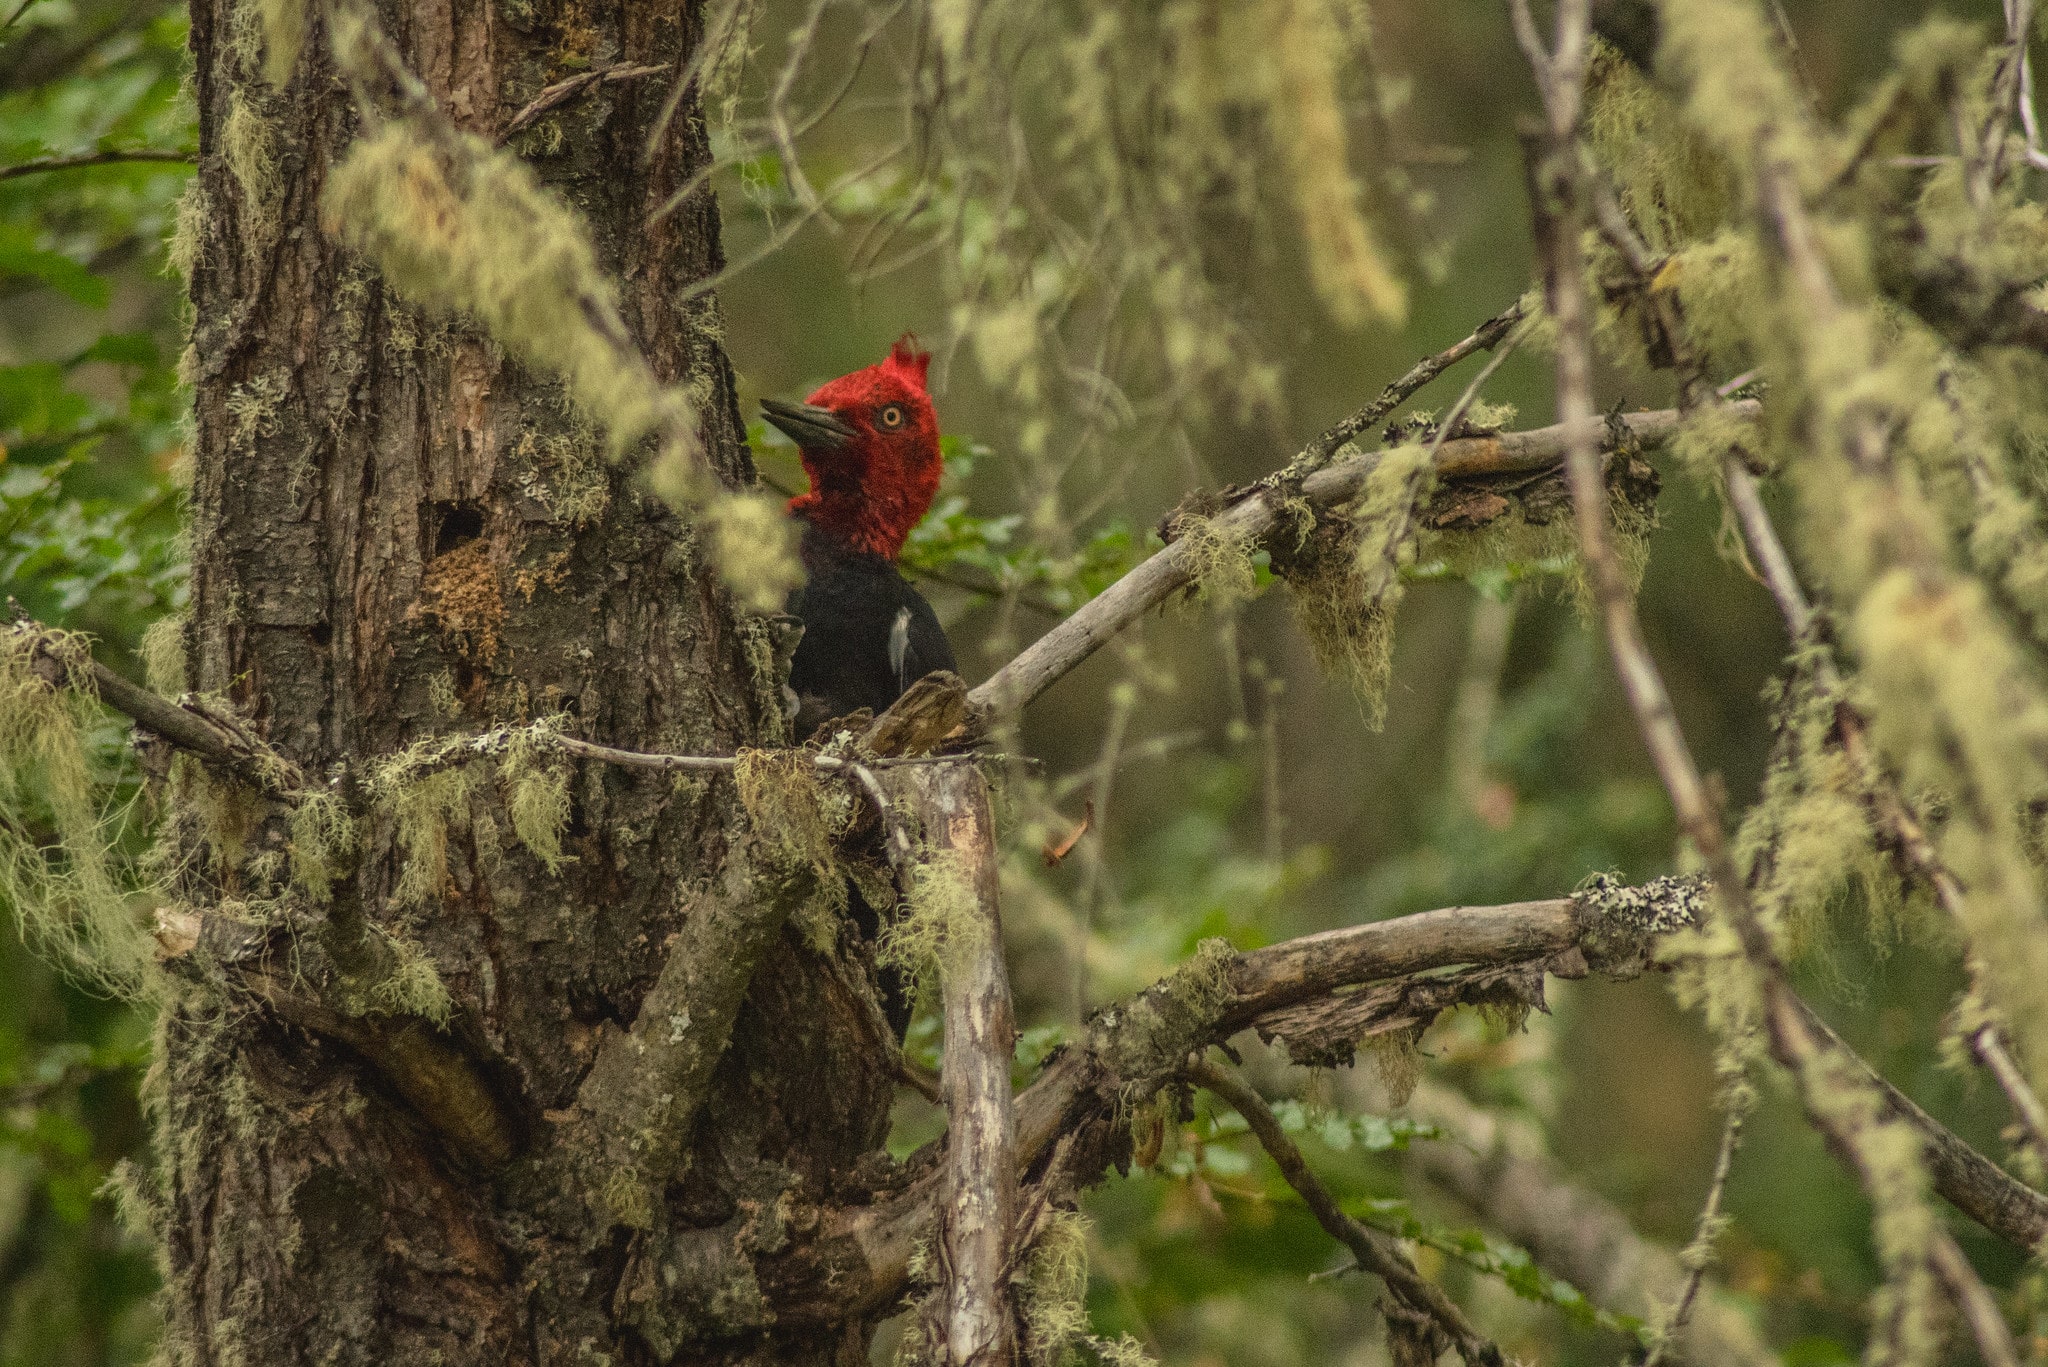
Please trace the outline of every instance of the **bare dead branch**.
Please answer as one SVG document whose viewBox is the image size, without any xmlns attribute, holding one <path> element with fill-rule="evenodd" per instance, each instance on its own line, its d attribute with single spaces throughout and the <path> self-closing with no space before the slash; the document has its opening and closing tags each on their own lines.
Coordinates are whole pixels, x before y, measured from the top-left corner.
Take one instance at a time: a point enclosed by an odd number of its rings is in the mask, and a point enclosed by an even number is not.
<svg viewBox="0 0 2048 1367">
<path fill-rule="evenodd" d="M 942 1227 L 947 1274 L 945 1332 L 947 1360 L 958 1367 L 1015 1363 L 1019 1352 L 1007 1276 L 1018 1191 L 1010 1071 L 1016 1036 L 997 902 L 997 851 L 987 783 L 977 767 L 906 770 L 898 784 L 924 828 L 934 865 L 966 900 L 949 908 L 939 951 L 945 1050 L 941 1086 L 948 1115 Z"/>
<path fill-rule="evenodd" d="M 1222 1099 L 1245 1119 L 1253 1134 L 1326 1232 L 1349 1249 L 1361 1269 L 1380 1277 L 1395 1298 L 1436 1325 L 1471 1367 L 1499 1367 L 1504 1361 L 1499 1347 L 1481 1334 L 1451 1298 L 1417 1271 L 1396 1240 L 1347 1216 L 1308 1165 L 1263 1098 L 1251 1087 L 1204 1058 L 1189 1069 L 1190 1079 Z"/>
</svg>

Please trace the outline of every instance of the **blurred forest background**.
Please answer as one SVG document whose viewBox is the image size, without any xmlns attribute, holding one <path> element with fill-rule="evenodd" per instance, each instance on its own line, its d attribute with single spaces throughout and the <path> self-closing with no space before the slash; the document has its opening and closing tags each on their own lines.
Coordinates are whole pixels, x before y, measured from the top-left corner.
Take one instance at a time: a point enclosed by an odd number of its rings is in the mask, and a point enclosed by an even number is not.
<svg viewBox="0 0 2048 1367">
<path fill-rule="evenodd" d="M 1105 365 L 1042 343 L 1072 319 L 980 308 L 957 285 L 975 278 L 974 232 L 920 233 L 921 213 L 986 218 L 989 240 L 1037 206 L 950 184 L 945 205 L 905 202 L 905 182 L 857 176 L 903 136 L 895 103 L 866 95 L 889 75 L 889 31 L 861 46 L 888 8 L 771 0 L 754 20 L 752 61 L 727 79 L 725 334 L 748 408 L 872 361 L 906 328 L 929 342 L 951 460 L 947 490 L 912 553 L 974 682 L 1143 552 L 1158 521 L 1188 489 L 1259 478 L 1407 368 L 1516 300 L 1533 279 L 1518 120 L 1537 108 L 1527 69 L 1495 0 L 1370 5 L 1374 88 L 1359 96 L 1356 137 L 1374 191 L 1395 203 L 1408 296 L 1404 326 L 1334 315 L 1295 239 L 1215 244 L 1213 288 L 1229 326 L 1149 338 L 1186 363 L 1122 392 L 1082 382 Z M 1558 896 L 1599 870 L 1640 880 L 1674 867 L 1674 826 L 1604 657 L 1557 567 L 1538 562 L 1468 580 L 1423 563 L 1401 607 L 1383 730 L 1344 684 L 1320 673 L 1276 588 L 1237 604 L 1164 614 L 1102 653 L 1031 712 L 1018 745 L 1045 767 L 1012 783 L 1004 911 L 1027 1049 L 1043 1051 L 1085 1006 L 1141 987 L 1216 934 L 1240 945 L 1434 907 Z M 165 251 L 194 145 L 181 7 L 139 0 L 5 0 L 0 33 L 0 586 L 41 622 L 92 632 L 105 660 L 140 678 L 143 633 L 183 602 L 179 532 L 181 285 Z M 144 1140 L 136 1096 L 149 1028 L 132 1009 L 84 990 L 10 934 L 0 945 L 0 1364 L 138 1362 L 152 1347 L 151 1262 L 99 1189 Z M 1166 1162 L 1096 1190 L 1089 1309 L 1098 1334 L 1131 1334 L 1165 1363 L 1265 1364 L 1382 1361 L 1376 1314 L 1353 1282 L 1310 1279 L 1341 1260 L 1254 1148 L 1202 1112 Z M 1708 1040 L 1658 980 L 1561 986 L 1523 1034 L 1458 1016 L 1426 1041 L 1428 1078 L 1526 1122 L 1568 1170 L 1667 1246 L 1688 1240 L 1720 1137 Z M 1876 1271 L 1862 1198 L 1781 1088 L 1768 1088 L 1733 1174 L 1722 1274 L 1788 1363 L 1853 1360 Z M 1762 691 L 1788 644 L 1767 595 L 1722 551 L 1719 504 L 1667 462 L 1641 609 L 1695 749 L 1737 810 L 1754 797 L 1771 741 Z M 1459 1284 L 1506 1348 L 1549 1362 L 1615 1362 L 1631 1341 L 1582 1312 L 1407 1165 L 1415 1127 L 1323 1124 L 1323 1104 L 1374 1105 L 1375 1079 L 1282 1073 L 1268 1079 L 1299 1094 L 1312 1157 L 1344 1196 L 1418 1223 L 1425 1267 Z M 1952 947 L 1929 940 L 1875 948 L 1860 928 L 1809 947 L 1801 985 L 1869 1060 L 1967 1138 L 1993 1149 L 2006 1113 L 1994 1089 L 1943 1061 L 1937 1023 L 1963 981 Z M 1784 0 L 1800 71 L 1823 112 L 1843 110 L 1887 67 L 1896 37 L 1930 12 L 1911 0 Z M 794 45 L 870 59 L 833 104 L 847 60 L 802 73 L 794 102 L 831 115 L 790 129 L 808 182 L 746 144 Z M 1531 347 L 1507 359 L 1484 393 L 1530 427 L 1549 420 L 1549 360 Z M 101 756 L 109 780 L 129 784 L 128 840 L 147 827 L 123 729 L 108 724 Z M 1059 91 L 996 91 L 1048 134 L 1039 156 L 1082 155 L 1058 145 Z M 1956 1221 L 1956 1237 L 1998 1285 L 2029 1275 L 1989 1235 Z M 1601 402 L 1668 406 L 1666 381 L 1602 373 Z M 763 474 L 788 487 L 803 479 L 792 450 L 756 433 Z M 1037 855 L 1092 803 L 1094 828 L 1056 868 Z M 1417 399 L 1441 412 L 1470 376 L 1459 370 Z M 1627 50 L 1635 20 L 1625 5 L 1605 12 L 1605 32 Z M 906 1103 L 902 1144 L 929 1137 L 935 1117 Z M 1171 280 L 1131 278 L 1115 288 L 1163 301 Z M 1101 327 L 1101 348 L 1143 346 L 1148 333 Z M 1990 31 L 1996 6 L 1950 9 Z M 143 148 L 170 158 L 104 161 Z M 1245 194 L 1283 193 L 1251 175 Z"/>
</svg>

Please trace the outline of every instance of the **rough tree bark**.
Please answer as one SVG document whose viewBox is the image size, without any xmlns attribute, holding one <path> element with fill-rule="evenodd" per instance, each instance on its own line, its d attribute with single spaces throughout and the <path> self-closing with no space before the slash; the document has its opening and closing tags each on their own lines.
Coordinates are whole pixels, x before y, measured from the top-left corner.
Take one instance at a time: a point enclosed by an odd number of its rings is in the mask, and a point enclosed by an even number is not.
<svg viewBox="0 0 2048 1367">
<path fill-rule="evenodd" d="M 290 810 L 193 770 L 173 784 L 178 886 L 189 911 L 164 939 L 181 987 L 163 1016 L 154 1097 L 160 1169 L 143 1194 L 164 1245 L 167 1360 L 190 1364 L 864 1362 L 873 1312 L 820 1313 L 795 1330 L 757 1329 L 759 1291 L 736 1283 L 689 1315 L 650 1318 L 626 1288 L 649 1280 L 672 1234 L 715 1230 L 734 1248 L 772 1250 L 787 1203 L 856 1200 L 876 1181 L 892 1092 L 887 1050 L 876 1048 L 870 957 L 847 935 L 822 948 L 786 920 L 807 876 L 750 847 L 732 781 L 572 762 L 566 863 L 554 872 L 513 838 L 514 820 L 490 772 L 415 796 L 430 818 L 405 829 L 367 790 L 373 763 L 416 741 L 567 712 L 578 736 L 625 746 L 717 755 L 780 739 L 764 628 L 733 610 L 684 523 L 643 495 L 553 383 L 508 360 L 476 328 L 412 312 L 320 224 L 320 191 L 360 124 L 316 19 L 286 84 L 264 83 L 256 0 L 192 0 L 201 157 L 194 262 L 193 611 L 186 644 L 193 687 L 226 697 L 280 753 L 359 810 L 358 837 L 324 904 L 285 881 Z M 490 140 L 544 85 L 604 63 L 667 65 L 669 76 L 597 84 L 514 139 L 552 189 L 587 215 L 631 329 L 659 375 L 697 398 L 707 456 L 728 481 L 753 478 L 712 297 L 683 297 L 721 262 L 715 201 L 704 191 L 654 225 L 648 215 L 708 160 L 694 90 L 650 157 L 646 134 L 703 28 L 700 4 L 424 0 L 380 6 L 384 28 L 453 122 Z M 681 945 L 757 969 L 725 1044 Z M 665 1122 L 678 1097 L 633 1090 L 669 1076 L 705 1095 L 695 1128 Z M 445 816 L 445 864 L 408 905 L 399 878 L 409 859 L 435 864 Z"/>
</svg>

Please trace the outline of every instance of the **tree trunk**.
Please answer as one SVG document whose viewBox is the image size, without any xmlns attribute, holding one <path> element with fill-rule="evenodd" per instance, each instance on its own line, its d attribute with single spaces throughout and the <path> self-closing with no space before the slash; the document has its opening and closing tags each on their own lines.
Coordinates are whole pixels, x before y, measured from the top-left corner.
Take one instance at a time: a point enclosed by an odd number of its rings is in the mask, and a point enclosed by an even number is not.
<svg viewBox="0 0 2048 1367">
<path fill-rule="evenodd" d="M 892 1093 L 866 952 L 853 934 L 746 902 L 764 884 L 802 882 L 754 856 L 733 783 L 590 764 L 566 765 L 571 811 L 556 871 L 526 845 L 506 774 L 484 760 L 394 794 L 378 787 L 375 765 L 414 743 L 562 714 L 571 733 L 620 747 L 720 754 L 782 739 L 766 628 L 733 608 L 683 521 L 647 497 L 555 382 L 508 359 L 474 325 L 411 311 L 321 225 L 320 192 L 360 125 L 318 21 L 282 86 L 265 84 L 256 0 L 192 0 L 202 152 L 191 247 L 195 406 L 190 675 L 355 813 L 356 839 L 326 841 L 331 888 L 291 871 L 321 857 L 312 823 L 191 769 L 174 777 L 171 849 L 195 944 L 166 945 L 178 968 L 152 1080 L 160 1167 L 149 1200 L 166 1263 L 166 1361 L 199 1364 L 864 1362 L 872 1315 L 807 1316 L 804 1330 L 758 1330 L 758 1288 L 653 1317 L 629 1292 L 673 1235 L 704 1229 L 765 1250 L 785 1204 L 856 1196 L 878 1171 Z M 645 0 L 429 0 L 380 7 L 386 32 L 454 123 L 489 140 L 546 84 L 611 62 L 669 66 L 661 75 L 595 85 L 512 140 L 552 190 L 586 215 L 628 325 L 661 378 L 696 398 L 708 459 L 731 482 L 753 479 L 713 296 L 683 297 L 720 262 L 715 199 L 703 190 L 658 224 L 648 218 L 710 155 L 694 90 L 649 158 L 646 135 L 702 30 L 701 6 Z M 687 1037 L 716 1071 L 687 1133 L 635 1060 Z M 695 944 L 747 991 L 699 1036 L 720 987 L 664 965 Z"/>
</svg>

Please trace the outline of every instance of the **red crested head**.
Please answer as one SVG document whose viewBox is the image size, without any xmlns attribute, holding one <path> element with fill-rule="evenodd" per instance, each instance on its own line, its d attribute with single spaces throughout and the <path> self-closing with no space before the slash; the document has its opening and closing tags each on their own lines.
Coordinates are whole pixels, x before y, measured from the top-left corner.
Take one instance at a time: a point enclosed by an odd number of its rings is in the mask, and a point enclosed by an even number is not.
<svg viewBox="0 0 2048 1367">
<path fill-rule="evenodd" d="M 907 333 L 882 361 L 829 382 L 811 393 L 803 406 L 763 401 L 766 417 L 798 444 L 811 489 L 790 501 L 788 512 L 853 548 L 893 560 L 935 496 L 942 475 L 938 423 L 926 386 L 929 357 Z"/>
</svg>

